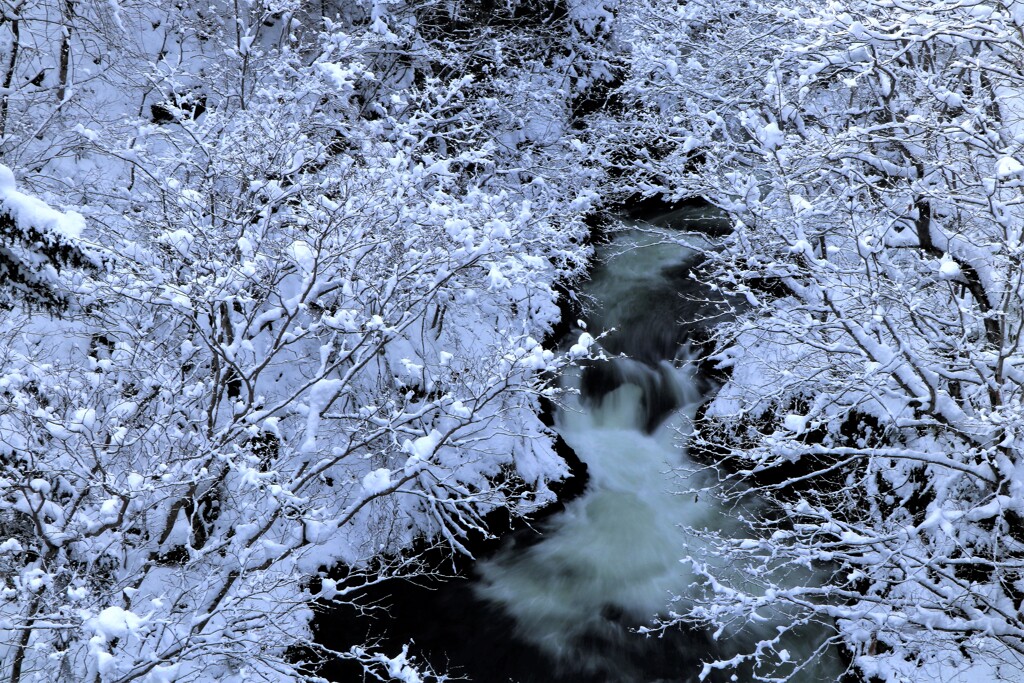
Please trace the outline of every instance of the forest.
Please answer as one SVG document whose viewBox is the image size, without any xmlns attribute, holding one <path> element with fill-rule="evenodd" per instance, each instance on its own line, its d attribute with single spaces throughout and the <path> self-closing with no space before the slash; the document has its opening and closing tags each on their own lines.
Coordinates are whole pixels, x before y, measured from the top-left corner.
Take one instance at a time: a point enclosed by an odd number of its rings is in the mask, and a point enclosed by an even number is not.
<svg viewBox="0 0 1024 683">
<path fill-rule="evenodd" d="M 392 586 L 477 571 L 493 601 L 515 560 L 472 566 L 519 530 L 571 507 L 579 489 L 607 482 L 605 465 L 578 452 L 567 417 L 599 380 L 644 391 L 686 378 L 700 393 L 678 393 L 658 411 L 647 393 L 638 445 L 665 422 L 700 478 L 664 478 L 647 502 L 680 534 L 671 559 L 687 585 L 652 583 L 660 598 L 626 619 L 618 607 L 599 617 L 652 649 L 687 634 L 734 643 L 659 681 L 1024 682 L 1024 0 L 166 0 L 0 0 L 0 680 L 4 683 L 345 683 L 354 680 L 424 683 L 458 679 L 458 661 L 433 661 L 406 644 L 351 628 L 328 643 L 313 625 L 335 610 L 371 615 Z M 628 229 L 690 255 L 661 299 L 689 302 L 660 315 L 683 332 L 661 356 L 646 358 L 623 338 L 649 333 L 599 313 L 593 292 L 610 245 Z M 537 680 L 653 683 L 637 674 L 551 670 Z M 521 630 L 573 632 L 568 616 L 528 617 L 509 606 Z M 714 501 L 729 525 L 687 518 L 673 500 Z M 665 227 L 682 210 L 706 218 Z"/>
</svg>

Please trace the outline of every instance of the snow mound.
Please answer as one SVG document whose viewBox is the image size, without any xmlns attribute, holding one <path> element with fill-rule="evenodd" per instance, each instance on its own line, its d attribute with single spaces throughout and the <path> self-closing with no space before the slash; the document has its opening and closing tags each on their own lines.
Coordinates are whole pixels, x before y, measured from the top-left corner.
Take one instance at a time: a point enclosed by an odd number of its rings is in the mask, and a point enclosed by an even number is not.
<svg viewBox="0 0 1024 683">
<path fill-rule="evenodd" d="M 390 469 L 381 468 L 373 471 L 364 476 L 362 480 L 362 485 L 365 491 L 370 494 L 378 494 L 387 490 L 392 485 Z"/>
<path fill-rule="evenodd" d="M 90 620 L 89 624 L 96 635 L 107 641 L 117 638 L 123 639 L 130 633 L 137 631 L 144 621 L 142 617 L 116 606 L 110 606 L 101 611 L 97 616 Z"/>
<path fill-rule="evenodd" d="M 49 230 L 70 238 L 80 237 L 85 225 L 83 216 L 73 211 L 63 213 L 48 206 L 45 202 L 17 191 L 13 173 L 9 167 L 0 164 L 0 205 L 14 220 L 19 226 L 30 225 L 43 230 Z"/>
</svg>

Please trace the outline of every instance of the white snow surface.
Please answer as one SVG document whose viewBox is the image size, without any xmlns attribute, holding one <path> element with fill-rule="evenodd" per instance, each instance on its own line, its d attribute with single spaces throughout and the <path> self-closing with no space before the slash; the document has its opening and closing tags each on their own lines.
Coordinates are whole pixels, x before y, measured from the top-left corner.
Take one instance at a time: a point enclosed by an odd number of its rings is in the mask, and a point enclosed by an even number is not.
<svg viewBox="0 0 1024 683">
<path fill-rule="evenodd" d="M 74 211 L 63 212 L 53 209 L 40 199 L 23 193 L 17 190 L 13 171 L 7 166 L 0 164 L 0 207 L 12 216 L 18 224 L 35 226 L 44 230 L 50 230 L 69 238 L 79 238 L 85 226 L 85 221 L 82 215 Z"/>
<path fill-rule="evenodd" d="M 363 488 L 368 494 L 375 495 L 387 490 L 392 485 L 391 474 L 391 470 L 384 468 L 379 468 L 365 475 L 362 480 L 362 484 Z"/>
</svg>

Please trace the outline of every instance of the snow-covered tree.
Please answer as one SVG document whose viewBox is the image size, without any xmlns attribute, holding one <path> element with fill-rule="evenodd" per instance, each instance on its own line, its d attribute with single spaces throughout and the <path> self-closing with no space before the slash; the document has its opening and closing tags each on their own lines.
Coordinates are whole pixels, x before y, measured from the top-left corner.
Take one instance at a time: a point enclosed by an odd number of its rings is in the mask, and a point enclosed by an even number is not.
<svg viewBox="0 0 1024 683">
<path fill-rule="evenodd" d="M 764 578 L 761 591 L 723 580 L 695 616 L 719 622 L 782 604 L 795 621 L 818 620 L 850 651 L 860 672 L 886 680 L 922 680 L 929 672 L 1005 681 L 1024 661 L 1024 510 L 1021 506 L 1022 351 L 1024 323 L 1021 100 L 1024 8 L 1019 2 L 897 2 L 847 0 L 825 3 L 690 2 L 681 8 L 637 7 L 633 68 L 625 88 L 642 103 L 642 127 L 661 131 L 630 170 L 636 190 L 676 197 L 703 196 L 729 214 L 735 230 L 709 255 L 704 277 L 738 301 L 736 321 L 721 327 L 716 359 L 728 378 L 700 420 L 698 437 L 724 477 L 723 496 L 742 497 L 753 491 L 770 504 L 752 523 L 752 538 L 720 542 L 721 551 Z M 786 567 L 806 565 L 828 572 L 821 582 L 776 581 Z M 764 641 L 757 654 L 766 661 L 776 658 L 777 643 Z"/>
<path fill-rule="evenodd" d="M 297 3 L 75 3 L 23 5 L 0 28 L 11 32 L 12 81 L 55 58 L 57 77 L 5 91 L 3 143 L 18 177 L 51 203 L 82 214 L 63 214 L 102 268 L 48 274 L 74 295 L 75 307 L 60 321 L 45 320 L 19 305 L 0 320 L 3 353 L 0 364 L 0 678 L 11 683 L 67 681 L 307 680 L 320 652 L 307 631 L 314 601 L 349 600 L 361 585 L 421 571 L 413 544 L 439 543 L 460 552 L 469 530 L 487 533 L 482 516 L 502 506 L 523 515 L 553 499 L 547 483 L 567 474 L 537 413 L 554 371 L 565 363 L 540 343 L 559 316 L 555 284 L 578 276 L 587 260 L 584 217 L 596 201 L 591 185 L 602 177 L 571 130 L 575 101 L 605 73 L 596 53 L 608 30 L 602 3 L 587 3 L 544 21 L 517 5 L 473 8 L 437 3 Z M 404 653 L 378 653 L 354 641 L 350 656 L 383 675 L 419 680 Z M 331 581 L 324 571 L 338 562 L 346 566 L 346 582 Z M 60 90 L 59 98 L 31 97 L 30 86 Z"/>
</svg>

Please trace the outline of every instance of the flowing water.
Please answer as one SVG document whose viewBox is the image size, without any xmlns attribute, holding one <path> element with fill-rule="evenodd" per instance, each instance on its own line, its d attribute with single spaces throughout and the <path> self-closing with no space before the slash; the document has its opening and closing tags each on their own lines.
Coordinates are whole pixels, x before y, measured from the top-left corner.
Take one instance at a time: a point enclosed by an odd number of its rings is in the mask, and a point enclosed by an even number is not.
<svg viewBox="0 0 1024 683">
<path fill-rule="evenodd" d="M 497 605 L 514 618 L 516 636 L 545 652 L 556 664 L 551 680 L 599 680 L 621 683 L 697 680 L 701 658 L 730 656 L 753 645 L 755 636 L 764 637 L 775 624 L 768 623 L 755 634 L 737 634 L 717 640 L 700 631 L 675 631 L 657 640 L 636 634 L 636 628 L 648 623 L 676 596 L 675 609 L 686 608 L 687 596 L 701 592 L 701 582 L 681 559 L 687 555 L 701 556 L 703 546 L 685 527 L 723 532 L 739 531 L 739 522 L 710 497 L 679 493 L 707 488 L 712 475 L 688 458 L 684 444 L 697 408 L 707 397 L 708 383 L 698 377 L 688 337 L 720 311 L 688 275 L 696 253 L 680 241 L 680 233 L 635 229 L 621 231 L 600 253 L 601 263 L 586 291 L 595 302 L 590 328 L 614 331 L 601 343 L 610 354 L 628 354 L 564 376 L 567 398 L 556 417 L 556 430 L 588 468 L 589 488 L 547 524 L 541 541 L 524 549 L 512 544 L 493 558 L 477 565 L 476 595 Z M 835 680 L 834 665 L 807 672 L 801 680 Z"/>
<path fill-rule="evenodd" d="M 604 329 L 618 327 L 609 345 L 632 356 L 611 361 L 607 366 L 578 370 L 562 379 L 569 396 L 555 418 L 557 431 L 589 469 L 588 490 L 548 524 L 541 541 L 523 550 L 512 546 L 476 567 L 481 579 L 476 588 L 477 595 L 500 605 L 516 619 L 516 635 L 549 653 L 566 672 L 601 673 L 626 681 L 639 674 L 638 656 L 648 643 L 629 631 L 629 626 L 645 623 L 694 580 L 680 561 L 688 542 L 678 525 L 720 526 L 716 510 L 675 493 L 688 485 L 678 476 L 686 461 L 680 442 L 702 397 L 684 346 L 676 342 L 675 308 L 681 305 L 664 270 L 684 262 L 692 253 L 683 246 L 660 243 L 656 235 L 628 232 L 618 236 L 603 255 L 618 253 L 597 271 L 588 291 L 604 309 L 591 317 Z"/>
<path fill-rule="evenodd" d="M 710 497 L 691 493 L 711 483 L 710 474 L 688 458 L 685 445 L 695 412 L 713 386 L 697 372 L 690 341 L 722 311 L 688 275 L 697 253 L 683 242 L 681 233 L 634 227 L 618 232 L 600 252 L 600 263 L 583 293 L 592 300 L 587 322 L 590 332 L 613 330 L 599 341 L 612 360 L 576 370 L 563 378 L 566 396 L 556 416 L 556 431 L 587 467 L 588 488 L 531 534 L 513 534 L 494 556 L 475 565 L 475 580 L 393 597 L 396 641 L 412 638 L 437 668 L 448 668 L 478 683 L 687 683 L 698 680 L 702 662 L 742 652 L 780 623 L 781 617 L 772 615 L 758 633 L 717 637 L 696 628 L 674 628 L 654 638 L 636 632 L 661 613 L 675 596 L 674 609 L 685 611 L 688 601 L 704 589 L 682 558 L 701 555 L 704 546 L 685 527 L 730 533 L 739 530 L 738 521 Z M 839 663 L 833 660 L 799 676 L 800 683 L 837 680 Z M 751 672 L 712 672 L 706 681 L 751 680 Z M 805 652 L 824 634 L 803 632 Z M 798 655 L 800 644 L 787 645 Z"/>
</svg>

